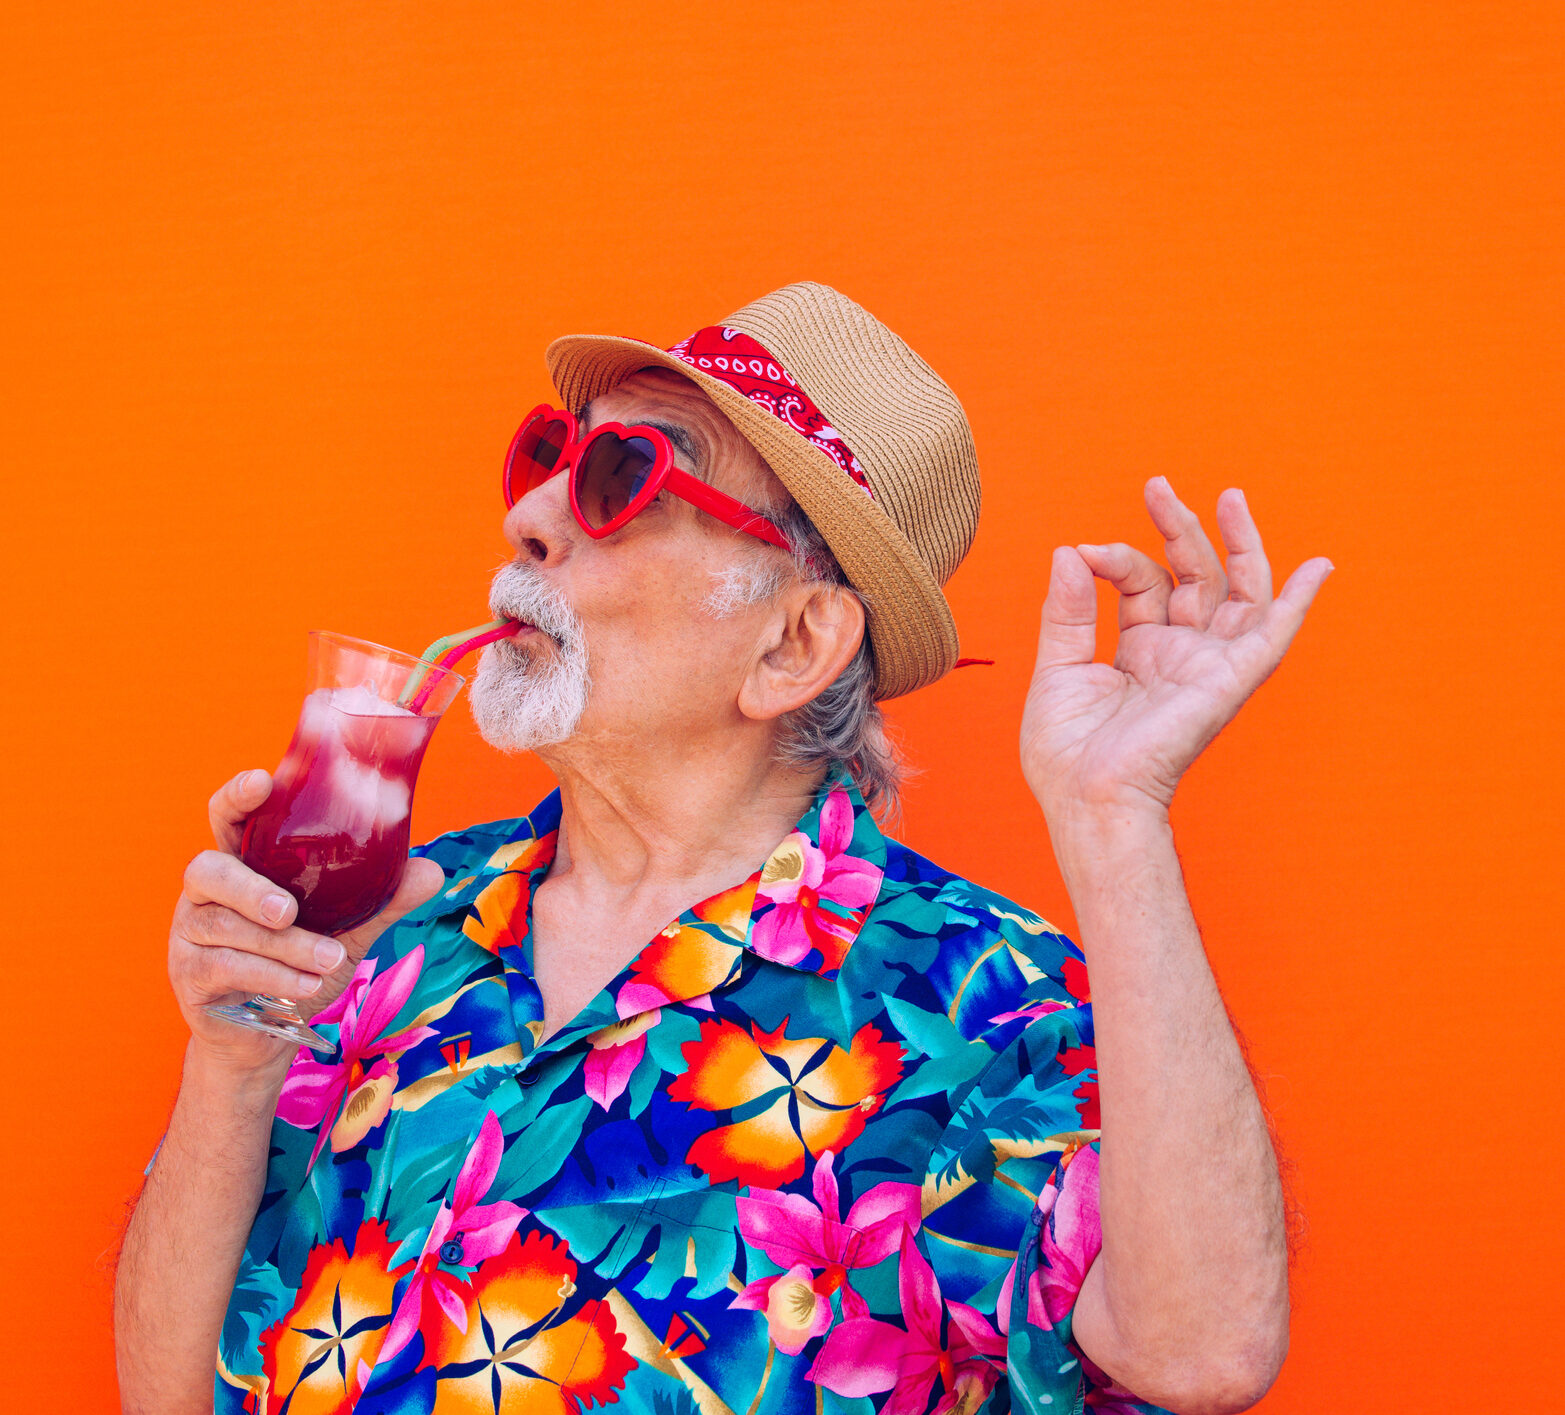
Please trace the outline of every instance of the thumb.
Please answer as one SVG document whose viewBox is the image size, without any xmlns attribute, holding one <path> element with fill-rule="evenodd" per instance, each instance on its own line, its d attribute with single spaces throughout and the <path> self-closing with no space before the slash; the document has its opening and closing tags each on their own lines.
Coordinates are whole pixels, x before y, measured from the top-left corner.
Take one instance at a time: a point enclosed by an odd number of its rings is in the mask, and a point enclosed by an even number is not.
<svg viewBox="0 0 1565 1415">
<path fill-rule="evenodd" d="M 389 904 L 375 917 L 339 938 L 350 957 L 361 960 L 380 934 L 436 895 L 445 881 L 444 871 L 435 862 L 423 857 L 410 856 L 398 889 Z"/>
<path fill-rule="evenodd" d="M 1050 582 L 1042 613 L 1037 665 L 1038 672 L 1062 666 L 1093 662 L 1096 648 L 1097 600 L 1093 573 L 1079 553 L 1071 547 L 1059 546 L 1053 553 Z"/>
</svg>

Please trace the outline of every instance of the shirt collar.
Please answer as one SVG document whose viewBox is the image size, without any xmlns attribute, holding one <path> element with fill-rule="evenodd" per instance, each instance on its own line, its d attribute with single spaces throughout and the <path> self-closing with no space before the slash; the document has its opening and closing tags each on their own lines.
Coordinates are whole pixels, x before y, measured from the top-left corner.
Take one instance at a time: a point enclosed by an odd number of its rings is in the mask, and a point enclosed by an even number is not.
<svg viewBox="0 0 1565 1415">
<path fill-rule="evenodd" d="M 653 1006 L 703 995 L 732 975 L 740 951 L 786 966 L 834 980 L 880 895 L 886 860 L 886 841 L 850 776 L 839 770 L 830 773 L 800 820 L 750 879 L 693 906 L 656 936 L 629 967 L 632 977 L 620 1006 Z M 515 821 L 475 871 L 461 874 L 430 909 L 439 916 L 464 911 L 463 932 L 477 944 L 531 973 L 530 900 L 553 860 L 562 809 L 557 790 L 528 815 Z"/>
</svg>

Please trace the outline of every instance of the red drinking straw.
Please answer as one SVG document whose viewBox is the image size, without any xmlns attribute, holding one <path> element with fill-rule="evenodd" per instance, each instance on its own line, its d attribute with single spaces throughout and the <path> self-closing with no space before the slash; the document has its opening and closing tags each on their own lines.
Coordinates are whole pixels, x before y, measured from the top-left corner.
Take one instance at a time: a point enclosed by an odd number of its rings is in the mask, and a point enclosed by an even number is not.
<svg viewBox="0 0 1565 1415">
<path fill-rule="evenodd" d="M 496 619 L 474 628 L 438 639 L 427 648 L 421 656 L 427 665 L 449 670 L 469 653 L 497 640 L 514 635 L 522 627 L 519 621 L 508 619 Z M 434 689 L 435 683 L 426 681 L 429 671 L 422 665 L 413 674 L 399 696 L 398 702 L 415 713 L 420 712 Z"/>
</svg>

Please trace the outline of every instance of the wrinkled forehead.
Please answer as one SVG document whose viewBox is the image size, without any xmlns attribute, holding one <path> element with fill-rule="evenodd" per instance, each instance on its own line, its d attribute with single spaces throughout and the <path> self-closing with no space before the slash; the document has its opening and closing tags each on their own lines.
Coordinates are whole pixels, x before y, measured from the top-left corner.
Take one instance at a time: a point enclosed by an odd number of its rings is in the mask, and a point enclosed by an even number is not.
<svg viewBox="0 0 1565 1415">
<path fill-rule="evenodd" d="M 591 426 L 604 421 L 626 422 L 643 411 L 661 410 L 691 421 L 694 426 L 715 434 L 722 426 L 733 427 L 706 393 L 692 381 L 668 369 L 646 368 L 632 373 L 612 388 L 592 400 L 579 414 L 584 425 Z"/>
</svg>

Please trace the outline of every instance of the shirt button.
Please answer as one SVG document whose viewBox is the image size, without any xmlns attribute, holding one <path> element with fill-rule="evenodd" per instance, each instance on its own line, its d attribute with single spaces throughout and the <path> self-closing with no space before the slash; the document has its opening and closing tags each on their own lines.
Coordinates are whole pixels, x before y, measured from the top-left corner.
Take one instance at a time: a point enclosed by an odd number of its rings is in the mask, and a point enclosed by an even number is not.
<svg viewBox="0 0 1565 1415">
<path fill-rule="evenodd" d="M 443 1243 L 439 1250 L 439 1257 L 442 1262 L 449 1265 L 455 1265 L 461 1262 L 464 1251 L 464 1246 L 459 1235 Z"/>
<path fill-rule="evenodd" d="M 539 1079 L 539 1073 L 537 1069 L 533 1068 L 526 1068 L 519 1075 L 519 1084 L 524 1087 L 530 1087 L 536 1084 Z"/>
</svg>

